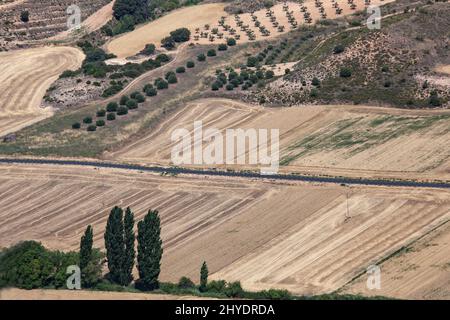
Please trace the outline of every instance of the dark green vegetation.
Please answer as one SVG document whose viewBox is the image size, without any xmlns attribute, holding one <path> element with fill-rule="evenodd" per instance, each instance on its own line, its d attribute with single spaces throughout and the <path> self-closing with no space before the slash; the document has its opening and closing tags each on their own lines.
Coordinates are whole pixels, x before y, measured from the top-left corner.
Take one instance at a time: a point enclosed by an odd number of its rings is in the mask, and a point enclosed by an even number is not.
<svg viewBox="0 0 450 320">
<path fill-rule="evenodd" d="M 24 289 L 45 288 L 65 288 L 67 277 L 66 271 L 68 266 L 83 264 L 83 273 L 85 276 L 85 283 L 86 287 L 95 284 L 100 280 L 98 276 L 101 272 L 101 262 L 103 258 L 102 254 L 96 249 L 90 250 L 86 250 L 89 245 L 88 233 L 83 238 L 83 250 L 80 254 L 76 252 L 68 252 L 52 251 L 45 248 L 39 243 L 32 241 L 27 241 L 23 242 L 4 250 L 0 254 L 0 287 L 15 287 Z"/>
</svg>

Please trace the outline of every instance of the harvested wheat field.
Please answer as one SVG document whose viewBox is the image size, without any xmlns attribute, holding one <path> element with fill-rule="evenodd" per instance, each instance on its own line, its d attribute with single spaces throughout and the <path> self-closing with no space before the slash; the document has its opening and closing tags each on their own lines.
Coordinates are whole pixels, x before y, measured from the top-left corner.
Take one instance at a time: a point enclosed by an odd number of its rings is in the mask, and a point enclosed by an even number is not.
<svg viewBox="0 0 450 320">
<path fill-rule="evenodd" d="M 212 298 L 203 298 L 192 296 L 181 296 L 162 294 L 134 293 L 128 292 L 113 292 L 91 291 L 82 291 L 78 290 L 74 291 L 66 290 L 37 289 L 31 290 L 24 290 L 12 288 L 10 289 L 6 289 L 0 290 L 0 300 L 206 300 Z"/>
<path fill-rule="evenodd" d="M 317 174 L 350 175 L 365 177 L 386 177 L 428 179 L 450 179 L 450 110 L 435 111 L 405 110 L 375 107 L 353 106 L 304 106 L 285 108 L 265 108 L 224 99 L 206 99 L 193 102 L 173 115 L 144 137 L 111 154 L 105 154 L 106 158 L 138 163 L 170 165 L 172 148 L 180 142 L 172 142 L 171 136 L 175 129 L 182 128 L 188 129 L 192 138 L 194 121 L 202 121 L 204 131 L 208 128 L 217 128 L 225 136 L 225 129 L 231 128 L 280 129 L 280 162 L 284 171 L 299 171 Z M 244 166 L 229 165 L 228 167 L 241 168 Z M 204 148 L 209 144 L 205 141 Z"/>
<path fill-rule="evenodd" d="M 380 265 L 381 269 L 381 290 L 370 291 L 366 289 L 366 280 L 364 276 L 343 288 L 342 292 L 349 293 L 359 293 L 367 296 L 379 294 L 394 297 L 413 299 L 450 299 L 450 222 L 448 222 L 430 233 L 421 239 L 400 252 Z"/>
<path fill-rule="evenodd" d="M 114 39 L 106 45 L 107 50 L 120 58 L 124 58 L 135 55 L 141 51 L 149 43 L 153 43 L 158 46 L 163 38 L 169 35 L 170 31 L 184 27 L 189 29 L 192 33 L 191 42 L 201 44 L 223 43 L 226 38 L 234 37 L 240 43 L 251 41 L 269 39 L 288 32 L 303 24 L 313 24 L 322 19 L 333 19 L 349 15 L 366 8 L 364 0 L 355 0 L 353 5 L 346 2 L 338 4 L 329 0 L 324 0 L 321 7 L 317 7 L 315 0 L 307 0 L 302 4 L 288 1 L 286 5 L 278 4 L 269 9 L 256 11 L 253 15 L 249 13 L 233 16 L 224 11 L 226 3 L 216 3 L 200 5 L 179 9 L 157 20 L 144 25 L 137 29 Z M 372 4 L 386 4 L 395 0 L 374 0 Z"/>
<path fill-rule="evenodd" d="M 76 250 L 80 237 L 88 224 L 93 225 L 95 246 L 103 247 L 103 232 L 109 211 L 115 205 L 132 207 L 139 221 L 149 208 L 159 209 L 162 223 L 162 235 L 164 246 L 161 280 L 177 281 L 183 274 L 197 281 L 199 265 L 206 259 L 213 279 L 241 280 L 244 287 L 250 289 L 285 288 L 299 294 L 314 294 L 332 291 L 341 287 L 368 265 L 395 251 L 450 218 L 450 191 L 421 189 L 348 187 L 294 183 L 277 183 L 268 181 L 180 176 L 165 176 L 120 170 L 36 165 L 0 165 L 0 171 L 1 241 L 0 246 L 8 246 L 21 240 L 32 239 L 42 241 L 47 247 L 65 250 Z"/>
<path fill-rule="evenodd" d="M 0 53 L 0 99 L 2 102 L 0 105 L 0 136 L 13 132 L 43 119 L 51 116 L 54 112 L 47 108 L 45 109 L 40 107 L 42 99 L 47 90 L 63 71 L 69 69 L 74 70 L 80 67 L 81 63 L 84 58 L 84 54 L 79 50 L 71 47 L 46 47 L 42 48 L 30 49 L 17 51 Z"/>
</svg>

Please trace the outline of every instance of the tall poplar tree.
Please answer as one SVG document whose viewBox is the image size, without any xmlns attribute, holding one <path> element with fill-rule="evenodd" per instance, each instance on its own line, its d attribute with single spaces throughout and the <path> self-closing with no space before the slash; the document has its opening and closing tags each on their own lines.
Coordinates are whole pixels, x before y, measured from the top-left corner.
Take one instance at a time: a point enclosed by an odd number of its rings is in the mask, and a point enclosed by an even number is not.
<svg viewBox="0 0 450 320">
<path fill-rule="evenodd" d="M 79 266 L 82 272 L 83 273 L 91 260 L 92 255 L 93 237 L 93 230 L 90 224 L 85 231 L 84 235 L 81 238 L 80 245 L 79 262 Z"/>
<path fill-rule="evenodd" d="M 140 289 L 147 290 L 154 290 L 159 288 L 159 283 L 158 278 L 159 278 L 162 254 L 163 254 L 162 241 L 160 235 L 161 231 L 159 214 L 157 210 L 150 210 L 143 220 L 138 223 L 138 256 L 137 256 L 139 276 L 140 278 L 137 284 Z"/>
<path fill-rule="evenodd" d="M 209 274 L 208 268 L 206 262 L 203 262 L 200 272 L 200 285 L 199 289 L 201 292 L 205 292 L 207 289 L 208 276 Z"/>
<path fill-rule="evenodd" d="M 109 216 L 106 227 L 104 238 L 105 240 L 106 254 L 109 271 L 108 278 L 113 282 L 119 284 L 123 284 L 123 264 L 125 260 L 124 228 L 123 221 L 123 210 L 116 206 L 112 210 Z"/>
<path fill-rule="evenodd" d="M 134 219 L 134 215 L 130 208 L 128 207 L 125 214 L 124 223 L 124 236 L 125 252 L 124 257 L 125 255 L 123 266 L 123 275 L 122 279 L 123 281 L 123 285 L 128 285 L 132 282 L 133 278 L 132 273 L 135 262 L 135 241 L 134 226 L 135 222 Z"/>
</svg>

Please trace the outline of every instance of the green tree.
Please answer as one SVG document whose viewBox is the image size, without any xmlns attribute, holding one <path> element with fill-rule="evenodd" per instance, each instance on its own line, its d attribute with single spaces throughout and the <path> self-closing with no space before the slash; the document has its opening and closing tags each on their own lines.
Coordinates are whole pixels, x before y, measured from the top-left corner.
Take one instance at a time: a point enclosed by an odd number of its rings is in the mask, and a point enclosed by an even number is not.
<svg viewBox="0 0 450 320">
<path fill-rule="evenodd" d="M 124 239 L 123 210 L 117 206 L 112 209 L 108 219 L 104 236 L 107 260 L 109 272 L 108 277 L 111 281 L 118 284 L 122 284 L 122 270 L 125 257 L 124 256 L 125 248 Z"/>
<path fill-rule="evenodd" d="M 92 225 L 89 225 L 86 230 L 83 236 L 81 237 L 80 248 L 79 266 L 83 275 L 83 271 L 84 272 L 90 261 L 92 256 L 93 236 L 93 230 L 91 226 Z"/>
<path fill-rule="evenodd" d="M 126 210 L 124 221 L 124 231 L 125 253 L 124 266 L 123 274 L 124 284 L 128 285 L 132 282 L 133 278 L 132 273 L 134 267 L 135 259 L 135 241 L 134 226 L 135 222 L 134 219 L 134 215 L 129 206 Z"/>
<path fill-rule="evenodd" d="M 138 263 L 139 279 L 136 285 L 143 290 L 154 290 L 159 288 L 159 283 L 158 279 L 160 272 L 161 258 L 163 253 L 162 242 L 160 235 L 161 230 L 160 223 L 160 219 L 157 210 L 149 210 L 148 214 L 143 218 L 145 219 L 138 223 L 138 234 L 137 238 L 138 242 L 138 252 L 137 259 Z"/>
<path fill-rule="evenodd" d="M 209 273 L 208 268 L 206 262 L 203 262 L 200 272 L 200 285 L 199 289 L 201 292 L 205 292 L 207 289 L 208 279 L 208 275 Z"/>
</svg>

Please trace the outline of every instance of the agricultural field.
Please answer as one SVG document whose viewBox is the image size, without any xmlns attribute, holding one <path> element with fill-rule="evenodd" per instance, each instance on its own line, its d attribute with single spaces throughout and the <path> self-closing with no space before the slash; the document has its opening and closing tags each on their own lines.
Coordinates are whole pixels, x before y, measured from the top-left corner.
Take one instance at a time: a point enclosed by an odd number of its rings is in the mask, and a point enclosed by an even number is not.
<svg viewBox="0 0 450 320">
<path fill-rule="evenodd" d="M 63 71 L 69 69 L 74 70 L 78 68 L 84 58 L 84 54 L 79 49 L 68 47 L 46 47 L 42 48 L 29 49 L 18 52 L 6 52 L 0 53 L 0 63 L 2 66 L 2 71 L 0 75 L 0 89 L 2 101 L 0 108 L 0 137 L 41 120 L 52 116 L 53 111 L 47 108 L 41 108 L 41 101 L 47 90 Z"/>
<path fill-rule="evenodd" d="M 208 297 L 254 299 L 342 297 L 353 298 L 450 299 L 450 104 L 449 3 L 408 0 L 205 1 L 41 0 L 0 0 L 0 259 L 0 289 L 0 299 L 25 300 L 101 299 L 108 300 L 188 300 Z M 215 138 L 203 136 L 201 151 L 228 155 L 226 135 L 229 129 L 244 129 L 243 148 L 234 147 L 233 163 L 194 162 L 196 143 L 182 146 L 181 151 L 190 153 L 190 163 L 174 162 L 177 129 L 186 129 L 178 138 L 194 139 L 201 121 L 202 130 L 215 129 L 224 144 L 215 149 Z M 251 165 L 252 151 L 275 151 L 261 145 L 261 135 L 254 141 L 248 138 L 259 129 L 279 131 L 279 169 L 274 176 L 258 175 L 263 165 Z M 10 250 L 23 250 L 17 244 L 30 240 L 23 245 L 53 268 L 42 282 L 30 282 L 4 261 L 18 259 Z M 54 288 L 65 288 L 64 267 L 77 262 L 83 273 L 83 291 L 74 293 Z M 73 2 L 82 9 L 81 30 L 67 31 L 67 8 Z M 382 5 L 381 30 L 367 28 L 368 5 Z M 381 268 L 381 290 L 368 290 L 366 269 L 373 264 Z M 118 217 L 116 206 L 133 210 Z M 28 268 L 27 262 L 19 264 L 34 274 L 40 268 Z M 210 278 L 204 280 L 206 261 Z"/>
<path fill-rule="evenodd" d="M 393 257 L 380 265 L 384 277 L 379 294 L 400 298 L 417 299 L 443 299 L 447 300 L 450 298 L 449 281 L 450 264 L 449 257 L 450 228 L 447 222 L 417 241 L 401 250 Z M 366 288 L 364 279 L 358 279 L 341 288 L 343 292 L 350 293 L 357 293 L 368 295 L 372 294 Z"/>
<path fill-rule="evenodd" d="M 205 129 L 216 128 L 224 135 L 227 128 L 238 129 L 261 128 L 280 129 L 280 163 L 284 171 L 305 172 L 338 175 L 352 175 L 368 177 L 431 178 L 448 180 L 450 176 L 449 166 L 450 156 L 450 111 L 424 111 L 418 110 L 402 111 L 386 108 L 359 106 L 304 106 L 288 108 L 265 108 L 224 99 L 207 99 L 194 102 L 173 115 L 144 137 L 109 155 L 109 159 L 118 159 L 128 162 L 151 164 L 157 163 L 171 165 L 171 151 L 176 142 L 171 141 L 171 133 L 177 128 L 187 128 L 193 134 L 194 121 L 201 120 Z"/>
<path fill-rule="evenodd" d="M 250 289 L 273 288 L 285 288 L 297 294 L 315 294 L 329 292 L 340 288 L 369 265 L 390 254 L 449 218 L 450 200 L 448 191 L 393 188 L 346 187 L 221 178 L 208 178 L 184 176 L 164 176 L 106 169 L 48 166 L 0 165 L 0 204 L 3 208 L 0 246 L 7 246 L 21 239 L 41 240 L 47 247 L 65 250 L 77 249 L 80 236 L 88 223 L 95 229 L 94 244 L 101 248 L 104 244 L 102 235 L 110 207 L 116 204 L 133 207 L 138 221 L 151 208 L 160 210 L 164 248 L 161 277 L 163 281 L 176 281 L 185 274 L 195 280 L 199 265 L 206 259 L 213 279 L 240 280 L 244 287 Z"/>
<path fill-rule="evenodd" d="M 307 25 L 316 23 L 321 19 L 333 19 L 348 15 L 367 8 L 363 0 L 352 1 L 353 4 L 347 3 L 337 4 L 330 0 L 325 0 L 321 6 L 317 6 L 314 0 L 307 0 L 302 4 L 291 2 L 276 5 L 270 9 L 257 11 L 252 14 L 248 13 L 232 16 L 224 11 L 225 3 L 206 4 L 198 6 L 179 9 L 155 21 L 149 23 L 131 32 L 112 40 L 106 45 L 106 49 L 120 58 L 124 58 L 136 55 L 149 43 L 160 45 L 162 39 L 169 35 L 168 30 L 173 30 L 184 27 L 189 29 L 193 35 L 192 42 L 205 45 L 221 43 L 228 38 L 235 38 L 241 43 L 270 39 L 285 34 L 303 24 Z M 370 2 L 374 4 L 387 4 L 393 0 L 378 0 Z"/>
</svg>

